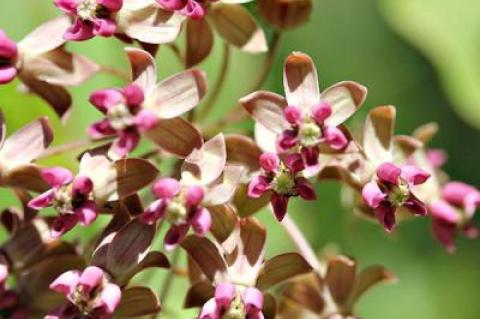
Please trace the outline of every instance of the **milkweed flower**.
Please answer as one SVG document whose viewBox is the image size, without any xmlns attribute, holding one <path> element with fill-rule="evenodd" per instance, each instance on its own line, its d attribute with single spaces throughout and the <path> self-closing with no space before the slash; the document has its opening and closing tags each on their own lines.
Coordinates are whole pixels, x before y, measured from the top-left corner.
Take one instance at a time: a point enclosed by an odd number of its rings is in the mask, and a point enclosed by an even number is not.
<svg viewBox="0 0 480 319">
<path fill-rule="evenodd" d="M 415 186 L 425 183 L 430 176 L 430 174 L 420 169 L 415 166 L 407 165 L 400 167 L 392 163 L 384 163 L 377 168 L 376 175 L 376 180 L 368 183 L 362 188 L 362 197 L 366 204 L 374 210 L 377 218 L 384 226 L 387 231 L 392 231 L 396 222 L 395 213 L 398 208 L 405 208 L 415 215 L 425 216 L 427 213 L 426 205 L 413 194 L 412 190 Z"/>
<path fill-rule="evenodd" d="M 313 187 L 309 181 L 303 175 L 305 165 L 301 155 L 296 153 L 288 155 L 285 160 L 281 160 L 275 153 L 264 153 L 259 157 L 259 162 L 262 169 L 262 173 L 254 177 L 250 182 L 248 188 L 248 195 L 254 198 L 258 198 L 268 191 L 272 192 L 270 200 L 276 218 L 281 221 L 287 213 L 288 202 L 291 197 L 300 197 L 305 200 L 314 200 L 317 198 Z"/>
</svg>

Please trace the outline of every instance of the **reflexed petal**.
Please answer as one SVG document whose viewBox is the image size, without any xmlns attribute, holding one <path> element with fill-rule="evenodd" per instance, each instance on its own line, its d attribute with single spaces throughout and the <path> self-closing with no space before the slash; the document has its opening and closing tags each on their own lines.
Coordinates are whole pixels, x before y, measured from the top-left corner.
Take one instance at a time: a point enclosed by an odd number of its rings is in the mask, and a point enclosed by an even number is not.
<svg viewBox="0 0 480 319">
<path fill-rule="evenodd" d="M 192 227 L 194 231 L 197 236 L 205 236 L 205 235 L 210 229 L 212 225 L 212 218 L 210 213 L 207 209 L 203 208 L 199 209 L 198 209 L 191 219 Z"/>
<path fill-rule="evenodd" d="M 325 280 L 329 290 L 335 302 L 340 305 L 344 305 L 348 300 L 352 292 L 356 278 L 356 269 L 357 265 L 356 261 L 350 258 L 341 255 L 333 257 L 329 261 Z"/>
<path fill-rule="evenodd" d="M 91 24 L 83 22 L 82 20 L 78 19 L 77 19 L 72 26 L 67 29 L 64 35 L 65 40 L 76 41 L 84 41 L 90 39 L 94 37 L 94 32 L 93 27 Z"/>
<path fill-rule="evenodd" d="M 371 110 L 365 123 L 363 135 L 363 146 L 368 158 L 374 162 L 374 164 L 379 165 L 384 162 L 393 160 L 391 152 L 392 148 L 392 141 L 396 115 L 396 109 L 392 106 L 381 106 Z"/>
<path fill-rule="evenodd" d="M 93 183 L 91 179 L 89 177 L 85 176 L 76 176 L 73 181 L 72 189 L 73 193 L 77 194 L 88 195 L 93 189 Z"/>
<path fill-rule="evenodd" d="M 140 135 L 138 131 L 136 130 L 128 130 L 126 131 L 122 131 L 120 134 L 119 138 L 113 143 L 112 148 L 118 155 L 118 156 L 123 157 L 125 156 L 137 147 L 140 139 Z"/>
<path fill-rule="evenodd" d="M 80 207 L 75 209 L 75 216 L 76 214 L 78 220 L 81 224 L 86 226 L 91 224 L 97 217 L 97 206 L 95 202 L 96 201 L 91 200 L 87 201 L 84 205 Z"/>
<path fill-rule="evenodd" d="M 88 266 L 82 273 L 78 282 L 78 284 L 82 286 L 84 290 L 88 293 L 95 289 L 101 285 L 103 280 L 104 280 L 104 273 L 102 269 L 98 267 L 94 266 Z"/>
<path fill-rule="evenodd" d="M 432 231 L 437 240 L 441 242 L 445 247 L 449 253 L 453 253 L 455 251 L 455 247 L 454 240 L 457 232 L 457 228 L 455 224 L 449 223 L 438 219 L 434 219 L 432 223 Z"/>
<path fill-rule="evenodd" d="M 89 100 L 92 105 L 93 105 L 102 112 L 106 113 L 110 107 L 114 106 L 121 103 L 124 103 L 124 97 L 122 93 L 118 90 L 114 89 L 106 89 L 102 90 L 99 90 L 92 93 Z"/>
<path fill-rule="evenodd" d="M 230 283 L 221 283 L 216 286 L 215 293 L 215 297 L 214 297 L 217 304 L 218 305 L 222 307 L 228 308 L 229 306 L 236 294 L 236 286 Z"/>
<path fill-rule="evenodd" d="M 396 219 L 395 214 L 396 208 L 392 206 L 387 202 L 382 202 L 379 206 L 375 208 L 375 213 L 377 218 L 384 227 L 387 232 L 391 232 L 394 228 L 396 223 Z"/>
<path fill-rule="evenodd" d="M 312 106 L 320 102 L 320 95 L 317 72 L 315 64 L 309 56 L 303 53 L 296 52 L 289 55 L 285 62 L 284 71 L 284 89 L 289 105 L 295 105 L 309 112 Z"/>
<path fill-rule="evenodd" d="M 122 90 L 124 96 L 126 100 L 126 104 L 130 106 L 137 106 L 141 104 L 144 100 L 144 93 L 143 89 L 139 86 L 135 84 L 130 84 Z"/>
<path fill-rule="evenodd" d="M 305 178 L 298 178 L 296 181 L 296 189 L 299 195 L 302 199 L 311 201 L 312 200 L 316 200 L 317 198 L 315 190 L 310 182 Z"/>
<path fill-rule="evenodd" d="M 190 207 L 198 206 L 203 200 L 205 194 L 203 188 L 200 186 L 190 186 L 187 191 L 185 195 L 185 197 L 186 205 Z"/>
<path fill-rule="evenodd" d="M 429 205 L 429 210 L 431 214 L 434 218 L 443 220 L 444 221 L 449 223 L 456 224 L 461 221 L 461 216 L 457 210 L 446 202 L 444 201 L 438 201 Z"/>
<path fill-rule="evenodd" d="M 103 119 L 103 120 L 93 123 L 88 129 L 88 133 L 90 137 L 94 139 L 99 139 L 108 136 L 116 135 L 116 130 L 112 128 L 108 119 Z"/>
<path fill-rule="evenodd" d="M 186 235 L 189 229 L 189 225 L 187 224 L 182 224 L 184 225 L 173 226 L 169 229 L 165 236 L 164 241 L 165 247 L 167 250 L 171 250 L 175 248 L 175 246 L 182 242 Z"/>
<path fill-rule="evenodd" d="M 157 73 L 156 64 L 154 59 L 151 54 L 143 50 L 129 47 L 130 48 L 124 48 L 130 63 L 132 71 L 132 79 L 135 84 L 140 86 L 143 89 L 144 93 L 148 93 L 155 85 L 157 81 Z"/>
<path fill-rule="evenodd" d="M 265 192 L 269 190 L 269 184 L 265 176 L 255 176 L 250 182 L 248 186 L 248 196 L 254 198 L 258 198 L 262 196 Z"/>
<path fill-rule="evenodd" d="M 402 170 L 397 166 L 392 163 L 382 163 L 377 169 L 377 175 L 379 179 L 383 182 L 387 182 L 391 184 L 398 185 L 399 181 L 399 177 L 401 176 Z"/>
<path fill-rule="evenodd" d="M 71 24 L 69 17 L 65 15 L 62 15 L 46 22 L 37 27 L 18 43 L 21 52 L 26 53 L 32 56 L 36 55 L 37 56 L 60 47 L 65 43 L 65 39 L 63 37 L 65 31 Z M 55 0 L 56 3 L 60 3 L 63 7 L 62 9 L 68 13 L 74 13 L 76 10 L 76 5 L 70 0 Z"/>
<path fill-rule="evenodd" d="M 53 187 L 59 187 L 68 183 L 72 181 L 73 177 L 73 175 L 69 170 L 62 167 L 52 167 L 54 168 L 50 168 L 44 169 L 42 171 L 42 176 L 45 181 L 50 185 Z"/>
<path fill-rule="evenodd" d="M 157 198 L 164 199 L 170 199 L 174 197 L 180 192 L 181 186 L 179 182 L 175 179 L 171 178 L 162 178 L 154 184 L 153 188 L 153 192 Z"/>
<path fill-rule="evenodd" d="M 406 165 L 401 168 L 402 172 L 401 174 L 404 179 L 410 184 L 413 185 L 417 185 L 422 184 L 426 182 L 430 176 L 430 174 L 423 170 L 415 166 L 411 165 Z"/>
<path fill-rule="evenodd" d="M 379 206 L 382 201 L 386 198 L 386 196 L 381 190 L 375 182 L 369 182 L 363 187 L 362 191 L 362 195 L 363 199 L 370 207 L 375 208 Z"/>
<path fill-rule="evenodd" d="M 121 296 L 122 294 L 120 289 L 117 285 L 110 283 L 108 283 L 103 289 L 101 292 L 99 302 L 100 306 L 104 307 L 104 308 L 108 314 L 113 314 L 115 310 L 119 304 L 121 300 Z"/>
<path fill-rule="evenodd" d="M 45 192 L 29 201 L 28 206 L 31 208 L 38 210 L 45 208 L 51 205 L 54 199 L 55 194 L 55 190 L 52 189 Z"/>
<path fill-rule="evenodd" d="M 7 65 L 5 66 L 0 66 L 0 84 L 6 84 L 10 82 L 15 78 L 17 74 L 17 69 L 13 66 Z"/>
<path fill-rule="evenodd" d="M 303 159 L 301 155 L 297 153 L 292 154 L 288 155 L 284 162 L 286 166 L 291 172 L 296 173 L 303 171 L 305 169 L 305 165 L 303 161 Z"/>
<path fill-rule="evenodd" d="M 76 14 L 76 9 L 78 4 L 78 0 L 54 0 L 54 5 L 58 7 L 58 8 L 62 10 L 66 13 L 72 14 Z"/>
<path fill-rule="evenodd" d="M 322 101 L 321 103 L 315 104 L 312 108 L 312 113 L 313 117 L 317 123 L 322 124 L 324 123 L 326 119 L 330 117 L 332 113 L 332 108 L 330 104 L 330 103 Z"/>
<path fill-rule="evenodd" d="M 201 19 L 205 17 L 206 11 L 204 5 L 194 0 L 187 0 L 187 3 L 182 12 L 184 14 L 188 17 L 192 19 Z"/>
<path fill-rule="evenodd" d="M 239 102 L 246 111 L 258 122 L 268 129 L 278 134 L 288 127 L 288 124 L 285 119 L 283 113 L 283 109 L 287 107 L 287 103 L 284 97 L 274 93 L 265 91 L 257 91 L 246 96 L 240 99 Z"/>
<path fill-rule="evenodd" d="M 200 63 L 207 58 L 211 51 L 213 47 L 214 36 L 213 35 L 212 29 L 206 20 L 207 19 L 203 19 L 197 20 L 189 19 L 186 24 L 186 34 L 187 42 L 185 58 L 187 67 L 191 67 Z"/>
<path fill-rule="evenodd" d="M 303 116 L 302 111 L 303 110 L 299 108 L 294 106 L 287 106 L 283 111 L 284 116 L 287 122 L 289 122 L 291 124 L 300 124 L 301 121 Z"/>
<path fill-rule="evenodd" d="M 280 163 L 280 160 L 276 153 L 264 153 L 260 156 L 259 161 L 260 165 L 265 171 L 270 172 L 271 172 L 277 169 Z"/>
<path fill-rule="evenodd" d="M 411 195 L 409 199 L 405 202 L 404 207 L 408 209 L 411 213 L 416 214 L 414 215 L 424 216 L 427 214 L 427 210 L 426 206 L 422 201 L 415 197 L 416 196 Z"/>
<path fill-rule="evenodd" d="M 68 271 L 62 274 L 49 285 L 50 289 L 63 294 L 68 295 L 72 293 L 76 287 L 80 279 L 80 272 L 75 270 L 71 270 L 73 271 Z"/>
<path fill-rule="evenodd" d="M 340 82 L 326 89 L 322 94 L 322 101 L 329 103 L 332 109 L 332 114 L 325 121 L 326 126 L 338 126 L 344 122 L 357 110 L 358 110 L 365 100 L 367 94 L 367 90 L 364 86 L 352 81 L 343 81 L 345 82 Z"/>
<path fill-rule="evenodd" d="M 271 203 L 273 211 L 278 221 L 282 221 L 286 214 L 287 213 L 288 201 L 289 200 L 287 196 L 275 193 L 273 193 L 271 197 Z"/>
<path fill-rule="evenodd" d="M 70 214 L 62 214 L 55 218 L 55 219 L 52 225 L 51 233 L 51 237 L 54 238 L 58 238 L 73 228 L 78 222 L 78 218 L 76 215 Z"/>
<path fill-rule="evenodd" d="M 335 150 L 341 150 L 345 148 L 348 144 L 348 140 L 344 134 L 340 129 L 336 127 L 329 126 L 325 128 L 324 134 L 325 138 L 325 142 L 332 148 Z"/>
<path fill-rule="evenodd" d="M 94 34 L 106 37 L 109 37 L 113 35 L 116 31 L 116 22 L 109 19 L 97 19 L 93 21 L 94 28 L 93 33 L 94 31 Z"/>
<path fill-rule="evenodd" d="M 248 287 L 244 290 L 243 295 L 243 299 L 246 309 L 247 313 L 251 313 L 252 312 L 261 310 L 263 307 L 263 296 L 262 292 L 255 288 L 249 287 Z"/>
</svg>

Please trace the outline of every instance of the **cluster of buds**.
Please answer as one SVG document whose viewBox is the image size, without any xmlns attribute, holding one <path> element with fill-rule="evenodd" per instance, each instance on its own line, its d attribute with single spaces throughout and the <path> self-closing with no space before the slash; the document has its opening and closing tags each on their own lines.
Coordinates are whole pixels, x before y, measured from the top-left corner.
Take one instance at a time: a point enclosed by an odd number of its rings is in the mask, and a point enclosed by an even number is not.
<svg viewBox="0 0 480 319">
<path fill-rule="evenodd" d="M 357 319 L 354 306 L 363 293 L 377 283 L 393 281 L 393 276 L 382 266 L 372 266 L 357 274 L 357 261 L 341 255 L 320 261 L 287 214 L 292 197 L 311 202 L 318 200 L 313 181 L 334 178 L 352 189 L 352 208 L 377 221 L 390 233 L 403 215 L 431 216 L 434 235 L 449 251 L 454 251 L 454 238 L 460 231 L 470 238 L 478 236 L 472 217 L 480 204 L 480 190 L 464 183 L 450 181 L 441 170 L 446 157 L 442 151 L 425 148 L 435 129 L 431 124 L 415 131 L 413 136 L 394 136 L 395 107 L 379 106 L 369 112 L 361 139 L 351 133 L 346 122 L 366 102 L 367 88 L 353 81 L 342 81 L 320 92 L 316 66 L 310 56 L 296 51 L 285 59 L 283 80 L 285 96 L 258 90 L 238 100 L 245 111 L 256 121 L 254 137 L 221 133 L 242 108 L 232 110 L 234 115 L 209 127 L 204 122 L 225 80 L 230 45 L 250 54 L 269 51 L 265 33 L 245 4 L 249 0 L 53 0 L 64 15 L 42 25 L 16 44 L 0 29 L 0 84 L 10 84 L 17 77 L 29 91 L 41 96 L 65 122 L 73 100 L 65 87 L 80 85 L 103 68 L 85 57 L 67 51 L 69 41 L 86 41 L 95 37 L 115 37 L 130 46 L 124 48 L 133 75 L 120 87 L 95 90 L 88 100 L 104 117 L 89 125 L 88 134 L 92 143 L 104 142 L 78 155 L 78 174 L 61 166 L 46 167 L 39 164 L 43 158 L 71 150 L 79 145 L 59 146 L 59 149 L 48 150 L 54 136 L 47 118 L 39 118 L 7 137 L 3 115 L 0 114 L 0 187 L 9 188 L 19 199 L 22 209 L 9 208 L 2 212 L 0 220 L 9 235 L 0 245 L 0 316 L 9 318 L 73 319 L 74 318 L 108 319 L 156 316 L 162 310 L 159 298 L 138 276 L 145 269 L 169 269 L 161 298 L 165 301 L 173 276 L 186 274 L 191 284 L 186 294 L 185 308 L 198 308 L 198 319 L 274 319 L 274 318 L 302 318 L 311 315 L 328 319 Z M 258 9 L 267 24 L 275 29 L 269 56 L 265 59 L 268 72 L 281 33 L 307 22 L 312 9 L 312 0 L 257 0 Z M 268 259 L 265 257 L 267 230 L 253 215 L 270 204 L 277 220 L 281 222 L 301 253 L 283 253 Z M 202 70 L 193 67 L 208 58 L 214 43 L 214 30 L 225 43 L 225 56 L 218 83 L 203 106 L 200 106 L 207 93 L 207 78 Z M 167 44 L 175 51 L 186 69 L 159 82 L 156 53 L 160 44 Z M 185 270 L 170 262 L 161 250 L 155 250 L 156 238 L 164 233 L 164 250 L 172 254 L 172 263 L 177 263 L 179 253 L 186 252 L 189 263 Z M 90 231 L 84 233 L 89 243 L 76 239 L 69 243 L 67 233 L 75 238 L 78 223 Z M 180 49 L 174 42 L 185 29 L 186 50 Z M 145 154 L 137 155 L 142 140 L 153 149 Z"/>
</svg>

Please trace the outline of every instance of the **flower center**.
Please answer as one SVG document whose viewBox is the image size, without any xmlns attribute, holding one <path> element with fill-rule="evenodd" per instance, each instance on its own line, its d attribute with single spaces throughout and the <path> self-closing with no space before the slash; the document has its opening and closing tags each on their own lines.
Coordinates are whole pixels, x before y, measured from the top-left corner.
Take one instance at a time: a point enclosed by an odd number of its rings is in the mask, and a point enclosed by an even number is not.
<svg viewBox="0 0 480 319">
<path fill-rule="evenodd" d="M 288 170 L 283 168 L 278 172 L 274 178 L 273 183 L 275 192 L 282 194 L 290 194 L 292 193 L 295 186 L 295 182 L 294 177 Z"/>
<path fill-rule="evenodd" d="M 80 18 L 84 20 L 90 20 L 96 16 L 97 11 L 99 7 L 97 0 L 83 0 L 78 4 L 77 9 L 77 13 Z"/>
<path fill-rule="evenodd" d="M 397 207 L 403 206 L 408 199 L 410 195 L 410 193 L 409 188 L 407 184 L 403 182 L 399 182 L 401 183 L 398 185 L 393 186 L 388 196 L 388 200 L 389 200 L 391 204 Z"/>
<path fill-rule="evenodd" d="M 95 302 L 98 297 L 101 290 L 97 288 L 89 293 L 81 286 L 77 286 L 74 291 L 71 297 L 73 302 L 79 311 L 86 315 L 91 315 L 94 311 L 96 302 Z"/>
<path fill-rule="evenodd" d="M 244 319 L 246 316 L 246 312 L 244 303 L 242 298 L 240 294 L 237 294 L 235 298 L 231 302 L 230 306 L 226 312 L 223 317 L 223 319 Z"/>
<path fill-rule="evenodd" d="M 133 125 L 135 120 L 133 115 L 125 104 L 120 103 L 108 109 L 107 117 L 109 121 L 111 126 L 116 130 L 123 130 Z"/>
<path fill-rule="evenodd" d="M 169 223 L 176 225 L 182 224 L 186 220 L 187 216 L 187 210 L 182 196 L 178 196 L 170 202 L 167 207 L 166 212 L 166 219 L 167 219 Z"/>
<path fill-rule="evenodd" d="M 318 144 L 322 133 L 320 127 L 314 122 L 309 122 L 311 121 L 300 124 L 299 133 L 300 142 L 303 146 L 308 147 L 314 146 L 314 145 Z"/>
<path fill-rule="evenodd" d="M 62 214 L 64 214 L 71 213 L 73 209 L 72 198 L 72 186 L 73 185 L 70 184 L 63 186 L 57 190 L 55 192 L 53 205 L 56 210 Z"/>
</svg>

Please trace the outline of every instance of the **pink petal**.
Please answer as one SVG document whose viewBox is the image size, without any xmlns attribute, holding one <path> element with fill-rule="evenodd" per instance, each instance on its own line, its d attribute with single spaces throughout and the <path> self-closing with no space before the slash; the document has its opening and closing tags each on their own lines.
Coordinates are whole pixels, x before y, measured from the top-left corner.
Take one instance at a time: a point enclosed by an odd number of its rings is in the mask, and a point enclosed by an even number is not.
<svg viewBox="0 0 480 319">
<path fill-rule="evenodd" d="M 449 223 L 456 224 L 461 221 L 461 215 L 457 212 L 456 208 L 453 207 L 446 202 L 444 201 L 438 201 L 433 203 L 429 206 L 429 210 L 431 214 L 434 218 L 443 220 L 444 221 Z"/>
<path fill-rule="evenodd" d="M 102 112 L 106 113 L 110 107 L 117 105 L 124 102 L 124 98 L 123 94 L 119 91 L 115 89 L 105 89 L 103 90 L 98 90 L 92 93 L 89 100 L 92 105 L 93 105 Z"/>
<path fill-rule="evenodd" d="M 85 226 L 89 225 L 94 222 L 97 217 L 97 206 L 95 202 L 96 201 L 91 200 L 89 201 L 88 201 L 82 206 L 76 209 L 75 210 L 75 214 L 78 220 L 81 224 Z"/>
<path fill-rule="evenodd" d="M 164 241 L 165 247 L 167 250 L 171 250 L 182 241 L 185 237 L 189 229 L 189 225 L 187 224 L 183 224 L 181 225 L 175 225 L 170 228 L 165 236 Z"/>
<path fill-rule="evenodd" d="M 63 37 L 67 40 L 74 41 L 84 41 L 90 39 L 94 37 L 93 27 L 91 23 L 89 23 L 85 22 L 80 19 L 77 19 L 72 26 L 67 29 Z"/>
<path fill-rule="evenodd" d="M 212 225 L 212 218 L 209 211 L 205 208 L 202 208 L 197 210 L 193 216 L 191 221 L 193 230 L 197 236 L 205 236 L 208 232 L 210 229 Z"/>
<path fill-rule="evenodd" d="M 220 314 L 221 308 L 217 306 L 215 299 L 212 298 L 205 303 L 202 308 L 199 316 L 198 319 L 222 319 L 221 315 Z"/>
<path fill-rule="evenodd" d="M 54 5 L 66 13 L 72 14 L 76 14 L 78 2 L 78 0 L 54 0 Z"/>
<path fill-rule="evenodd" d="M 105 37 L 109 37 L 113 35 L 116 31 L 117 26 L 116 25 L 115 21 L 109 20 L 111 19 L 105 19 L 101 18 L 93 21 L 94 28 L 93 31 L 95 35 L 99 35 Z"/>
<path fill-rule="evenodd" d="M 427 151 L 427 158 L 431 165 L 435 168 L 439 168 L 443 166 L 446 163 L 447 159 L 447 155 L 443 150 L 437 149 L 432 149 Z"/>
<path fill-rule="evenodd" d="M 287 106 L 283 111 L 284 116 L 287 122 L 290 122 L 288 123 L 296 125 L 300 124 L 301 121 L 303 116 L 302 114 L 302 110 L 300 108 L 293 106 Z"/>
<path fill-rule="evenodd" d="M 321 150 L 317 147 L 312 147 L 306 148 L 308 147 L 304 147 L 301 149 L 301 153 L 307 166 L 314 166 L 318 164 L 319 155 Z"/>
<path fill-rule="evenodd" d="M 16 76 L 18 72 L 16 68 L 13 66 L 7 65 L 5 66 L 1 66 L 0 69 L 0 84 L 6 84 L 12 81 Z"/>
<path fill-rule="evenodd" d="M 94 123 L 89 127 L 88 132 L 89 136 L 94 139 L 99 139 L 108 136 L 116 135 L 116 130 L 112 128 L 108 119 L 104 119 L 102 120 Z"/>
<path fill-rule="evenodd" d="M 105 311 L 109 314 L 113 314 L 115 311 L 121 300 L 121 290 L 117 285 L 110 283 L 108 283 L 103 289 L 100 296 L 99 302 L 99 306 L 105 309 Z"/>
<path fill-rule="evenodd" d="M 174 197 L 179 193 L 181 189 L 181 185 L 180 184 L 176 179 L 170 178 L 162 178 L 154 184 L 153 188 L 153 192 L 157 198 L 164 199 L 170 199 Z"/>
<path fill-rule="evenodd" d="M 387 202 L 383 202 L 374 210 L 377 218 L 384 227 L 384 229 L 388 232 L 392 232 L 396 224 L 396 219 L 395 214 L 396 208 L 392 206 Z"/>
<path fill-rule="evenodd" d="M 476 191 L 477 192 L 472 192 L 468 194 L 465 196 L 464 203 L 464 207 L 468 217 L 472 217 L 476 210 L 480 205 L 480 192 Z"/>
<path fill-rule="evenodd" d="M 442 195 L 444 199 L 453 205 L 467 209 L 469 214 L 473 214 L 474 210 L 480 203 L 480 194 L 478 190 L 474 187 L 465 183 L 461 182 L 449 182 L 443 187 L 442 191 Z"/>
<path fill-rule="evenodd" d="M 405 202 L 404 207 L 408 209 L 411 213 L 416 214 L 414 215 L 425 216 L 427 213 L 427 209 L 424 203 L 413 195 L 411 195 L 411 197 Z"/>
<path fill-rule="evenodd" d="M 327 102 L 320 102 L 312 107 L 312 115 L 316 122 L 320 124 L 323 124 L 326 119 L 330 117 L 332 113 L 332 109 L 331 105 Z"/>
<path fill-rule="evenodd" d="M 265 176 L 256 176 L 254 177 L 253 177 L 248 186 L 248 190 L 247 192 L 249 197 L 256 198 L 258 198 L 264 194 L 269 188 L 269 184 Z"/>
<path fill-rule="evenodd" d="M 201 19 L 205 16 L 206 12 L 206 11 L 203 5 L 198 2 L 194 0 L 188 0 L 187 4 L 183 10 L 182 9 L 183 14 L 192 19 Z"/>
<path fill-rule="evenodd" d="M 204 196 L 204 191 L 202 187 L 200 186 L 191 186 L 187 189 L 186 196 L 186 205 L 190 207 L 194 207 L 200 205 L 203 200 Z"/>
<path fill-rule="evenodd" d="M 140 133 L 135 129 L 128 129 L 121 132 L 119 138 L 114 142 L 112 146 L 119 156 L 123 157 L 127 155 L 137 147 L 140 139 Z"/>
<path fill-rule="evenodd" d="M 441 242 L 445 247 L 449 253 L 453 253 L 455 251 L 455 247 L 454 240 L 457 232 L 456 225 L 436 219 L 434 219 L 432 223 L 432 231 L 437 240 Z"/>
<path fill-rule="evenodd" d="M 284 163 L 289 170 L 294 173 L 297 173 L 304 170 L 305 169 L 305 165 L 303 159 L 301 155 L 297 153 L 292 154 L 288 155 L 284 162 Z"/>
<path fill-rule="evenodd" d="M 413 185 L 417 185 L 422 184 L 426 182 L 430 176 L 430 174 L 419 168 L 415 166 L 411 165 L 406 165 L 401 168 L 402 172 L 402 176 L 409 184 Z"/>
<path fill-rule="evenodd" d="M 89 177 L 85 176 L 76 176 L 73 181 L 72 190 L 74 194 L 78 194 L 87 195 L 93 190 L 93 183 L 91 179 Z"/>
<path fill-rule="evenodd" d="M 156 0 L 162 7 L 168 10 L 173 11 L 180 10 L 186 6 L 187 0 Z"/>
<path fill-rule="evenodd" d="M 38 210 L 48 207 L 51 205 L 54 199 L 55 194 L 55 190 L 52 189 L 45 192 L 29 201 L 28 206 L 29 207 L 33 209 Z"/>
<path fill-rule="evenodd" d="M 82 273 L 79 279 L 78 284 L 82 286 L 84 290 L 88 293 L 97 288 L 98 287 L 100 287 L 104 279 L 104 272 L 101 268 L 94 266 L 88 266 Z"/>
<path fill-rule="evenodd" d="M 51 168 L 43 169 L 41 173 L 43 178 L 50 186 L 55 187 L 59 187 L 68 183 L 72 181 L 73 177 L 73 174 L 67 169 L 60 167 L 55 167 Z"/>
<path fill-rule="evenodd" d="M 262 153 L 259 159 L 259 163 L 260 165 L 264 170 L 268 172 L 272 172 L 276 170 L 280 164 L 280 160 L 276 153 Z"/>
<path fill-rule="evenodd" d="M 217 305 L 223 308 L 228 308 L 232 301 L 235 297 L 236 293 L 236 286 L 230 283 L 221 283 L 216 286 L 215 293 L 215 301 Z"/>
<path fill-rule="evenodd" d="M 148 224 L 152 224 L 156 222 L 158 220 L 164 217 L 165 212 L 167 205 L 166 201 L 161 199 L 150 204 L 143 214 L 140 216 L 140 220 L 145 223 Z"/>
<path fill-rule="evenodd" d="M 263 294 L 258 289 L 249 287 L 244 290 L 243 296 L 243 300 L 246 307 L 247 314 L 251 312 L 260 311 L 263 307 Z"/>
<path fill-rule="evenodd" d="M 121 9 L 123 4 L 123 0 L 97 0 L 98 3 L 106 8 L 111 12 L 115 12 L 120 10 Z"/>
<path fill-rule="evenodd" d="M 55 291 L 63 294 L 67 296 L 71 294 L 73 292 L 77 285 L 80 279 L 80 272 L 75 270 L 71 270 L 73 271 L 68 271 L 62 274 L 57 278 L 50 284 L 49 288 Z"/>
<path fill-rule="evenodd" d="M 126 100 L 126 104 L 132 106 L 137 106 L 141 104 L 144 100 L 144 94 L 143 89 L 139 86 L 135 84 L 131 84 L 129 85 L 123 89 L 123 94 Z"/>
<path fill-rule="evenodd" d="M 54 238 L 58 238 L 73 228 L 78 222 L 78 218 L 76 215 L 72 214 L 62 214 L 55 218 L 55 219 L 52 225 L 51 233 L 51 237 Z"/>
<path fill-rule="evenodd" d="M 383 182 L 386 182 L 397 185 L 399 182 L 399 177 L 401 176 L 402 170 L 398 167 L 392 163 L 382 163 L 377 169 L 377 175 L 379 179 Z"/>
<path fill-rule="evenodd" d="M 296 189 L 299 195 L 302 199 L 310 201 L 312 200 L 316 200 L 317 198 L 315 190 L 309 181 L 305 178 L 298 178 L 296 181 Z"/>
<path fill-rule="evenodd" d="M 291 130 L 285 130 L 278 136 L 276 144 L 277 144 L 277 149 L 282 152 L 284 152 L 292 148 L 297 145 L 298 141 L 298 137 L 296 132 Z"/>
<path fill-rule="evenodd" d="M 281 194 L 273 193 L 271 199 L 271 203 L 273 211 L 278 221 L 282 221 L 286 214 L 287 213 L 288 201 L 289 200 L 287 196 Z"/>
<path fill-rule="evenodd" d="M 159 120 L 158 116 L 153 112 L 149 110 L 145 109 L 143 109 L 136 115 L 135 119 L 135 123 L 138 128 L 141 132 L 144 132 L 152 129 L 158 124 Z"/>
<path fill-rule="evenodd" d="M 369 206 L 373 208 L 375 208 L 379 206 L 381 202 L 385 199 L 386 195 L 382 192 L 377 183 L 373 182 L 369 182 L 363 187 L 362 192 L 362 197 L 365 202 Z"/>
<path fill-rule="evenodd" d="M 348 144 L 349 142 L 342 131 L 336 127 L 331 127 L 331 126 L 325 128 L 324 133 L 325 143 L 326 143 L 332 148 L 335 150 L 341 150 L 345 148 Z"/>
<path fill-rule="evenodd" d="M 16 44 L 9 38 L 7 36 L 1 29 L 0 32 L 0 57 L 8 59 L 12 59 L 16 57 L 18 53 L 18 49 Z"/>
</svg>

